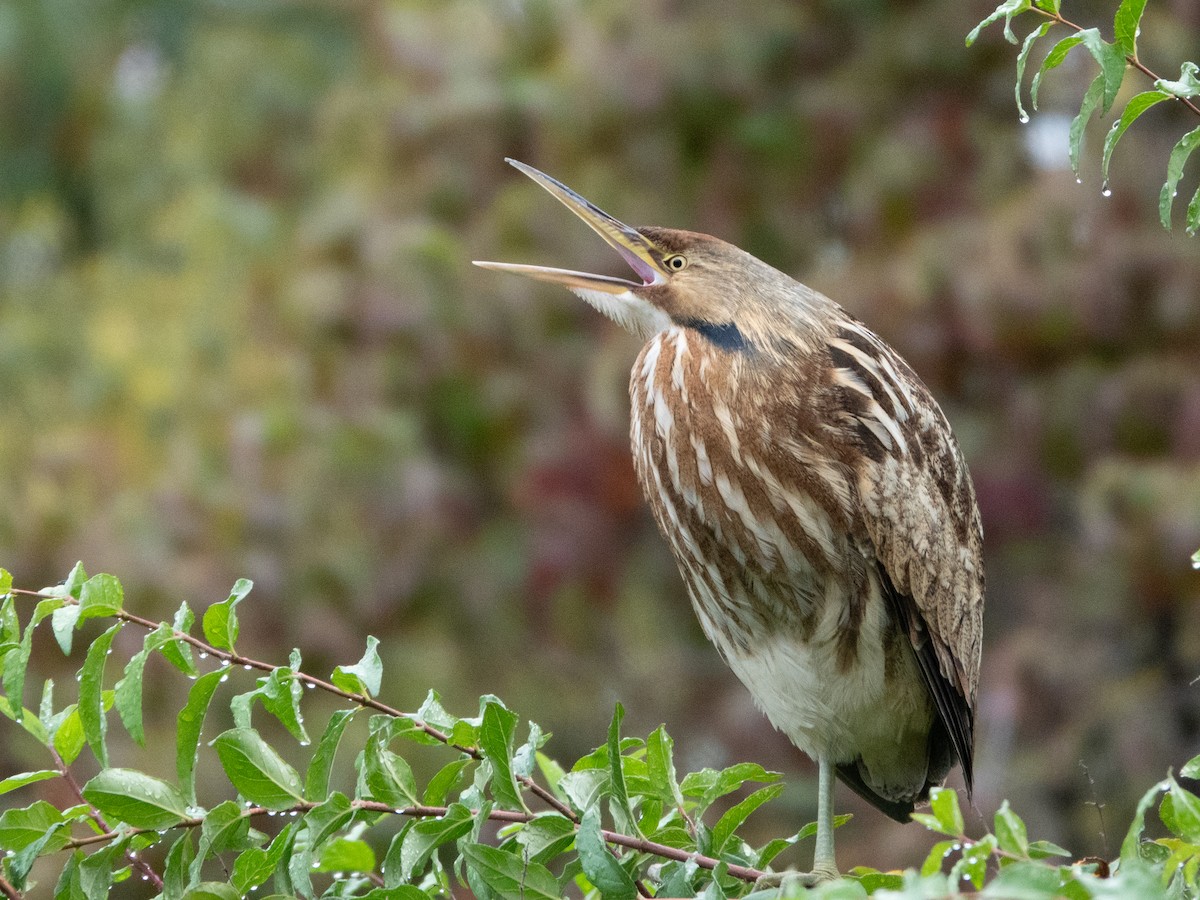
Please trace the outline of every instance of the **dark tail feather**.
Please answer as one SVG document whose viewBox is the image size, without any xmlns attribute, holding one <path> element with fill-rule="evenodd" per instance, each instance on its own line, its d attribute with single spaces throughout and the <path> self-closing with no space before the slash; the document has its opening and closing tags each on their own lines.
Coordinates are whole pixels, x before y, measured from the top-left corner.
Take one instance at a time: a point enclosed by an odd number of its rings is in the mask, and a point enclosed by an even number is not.
<svg viewBox="0 0 1200 900">
<path fill-rule="evenodd" d="M 901 802 L 889 800 L 882 797 L 866 784 L 859 772 L 857 763 L 851 763 L 837 766 L 837 774 L 841 780 L 861 797 L 891 818 L 899 822 L 908 822 L 915 807 L 914 802 Z"/>
</svg>

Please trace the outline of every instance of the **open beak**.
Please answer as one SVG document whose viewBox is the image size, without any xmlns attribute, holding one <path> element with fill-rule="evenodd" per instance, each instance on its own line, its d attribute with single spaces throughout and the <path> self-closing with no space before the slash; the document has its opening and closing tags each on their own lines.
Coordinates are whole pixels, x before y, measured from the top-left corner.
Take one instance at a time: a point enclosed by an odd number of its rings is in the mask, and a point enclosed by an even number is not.
<svg viewBox="0 0 1200 900">
<path fill-rule="evenodd" d="M 611 294 L 622 294 L 632 289 L 663 282 L 667 274 L 660 262 L 661 252 L 637 230 L 612 217 L 559 181 L 524 163 L 508 157 L 507 162 L 534 180 L 584 221 L 624 258 L 641 280 L 636 281 L 609 276 L 541 266 L 484 261 L 474 261 L 475 265 L 489 269 L 511 272 L 577 289 L 593 290 Z"/>
</svg>

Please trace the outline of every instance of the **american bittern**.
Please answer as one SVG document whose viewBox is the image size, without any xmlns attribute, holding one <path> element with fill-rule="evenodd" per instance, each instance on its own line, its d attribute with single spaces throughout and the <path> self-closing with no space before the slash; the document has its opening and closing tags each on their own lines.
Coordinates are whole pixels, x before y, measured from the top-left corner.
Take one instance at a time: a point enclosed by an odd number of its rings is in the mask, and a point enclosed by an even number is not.
<svg viewBox="0 0 1200 900">
<path fill-rule="evenodd" d="M 648 340 L 633 366 L 630 383 L 632 451 L 640 484 L 675 558 L 704 631 L 774 725 L 819 764 L 818 832 L 811 880 L 835 877 L 832 801 L 834 773 L 871 804 L 901 822 L 958 761 L 971 791 L 974 710 L 979 669 L 984 598 L 980 518 L 968 470 L 945 416 L 920 379 L 894 350 L 839 305 L 736 247 L 708 235 L 655 227 L 632 228 L 616 220 L 553 178 L 517 161 L 508 160 L 578 215 L 626 260 L 640 281 L 538 266 L 483 262 L 476 264 L 564 285 L 607 316 Z"/>
</svg>

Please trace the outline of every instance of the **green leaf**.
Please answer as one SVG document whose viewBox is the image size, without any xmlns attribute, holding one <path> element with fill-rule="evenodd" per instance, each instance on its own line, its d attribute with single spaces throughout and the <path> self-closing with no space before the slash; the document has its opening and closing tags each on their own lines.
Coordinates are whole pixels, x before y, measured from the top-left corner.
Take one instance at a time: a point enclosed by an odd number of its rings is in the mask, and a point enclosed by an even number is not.
<svg viewBox="0 0 1200 900">
<path fill-rule="evenodd" d="M 1029 845 L 1025 823 L 1011 809 L 1006 799 L 994 816 L 994 832 L 997 838 L 999 847 L 1006 852 L 1023 857 L 1028 856 Z"/>
<path fill-rule="evenodd" d="M 134 827 L 160 831 L 177 824 L 188 817 L 188 801 L 177 788 L 166 782 L 137 771 L 121 768 L 105 768 L 86 783 L 82 791 L 85 800 L 99 810 L 111 823 L 123 822 Z"/>
<path fill-rule="evenodd" d="M 418 804 L 415 781 L 411 767 L 405 759 L 389 750 L 388 745 L 394 736 L 393 725 L 403 724 L 384 716 L 375 716 L 371 718 L 372 730 L 363 753 L 366 784 L 372 798 L 397 808 Z"/>
<path fill-rule="evenodd" d="M 162 646 L 161 651 L 164 657 L 179 670 L 190 677 L 194 677 L 199 674 L 194 662 L 190 644 L 177 637 Z M 185 601 L 176 612 L 172 625 L 172 634 L 188 634 L 196 618 Z"/>
<path fill-rule="evenodd" d="M 996 839 L 994 835 L 988 834 L 978 841 L 969 843 L 964 846 L 960 860 L 952 867 L 950 875 L 951 883 L 956 884 L 968 879 L 977 890 L 981 889 L 986 875 L 987 864 L 996 848 Z"/>
<path fill-rule="evenodd" d="M 52 739 L 55 750 L 67 765 L 74 763 L 86 742 L 82 721 L 79 714 L 77 705 L 73 704 L 63 711 L 63 716 L 54 733 Z"/>
<path fill-rule="evenodd" d="M 379 642 L 377 638 L 368 635 L 366 652 L 358 663 L 349 667 L 338 666 L 334 669 L 331 678 L 333 684 L 346 692 L 356 695 L 374 697 L 380 692 L 382 677 L 382 664 L 377 649 Z"/>
<path fill-rule="evenodd" d="M 1187 61 L 1182 64 L 1180 78 L 1174 81 L 1159 79 L 1154 83 L 1157 89 L 1182 99 L 1188 99 L 1200 95 L 1200 78 L 1196 77 L 1200 74 L 1200 69 L 1195 62 Z"/>
<path fill-rule="evenodd" d="M 1129 126 L 1145 111 L 1163 100 L 1169 99 L 1169 95 L 1160 91 L 1147 91 L 1135 95 L 1126 105 L 1120 118 L 1109 131 L 1106 137 L 1103 151 L 1102 174 L 1102 183 L 1107 184 L 1109 177 L 1109 166 L 1111 157 L 1117 143 Z"/>
<path fill-rule="evenodd" d="M 765 803 L 777 797 L 784 788 L 784 784 L 773 784 L 756 790 L 725 813 L 713 827 L 711 833 L 712 855 L 719 856 L 737 830 L 752 813 Z"/>
<path fill-rule="evenodd" d="M 544 734 L 539 724 L 529 721 L 529 736 L 526 742 L 515 750 L 513 756 L 513 763 L 514 773 L 518 776 L 531 777 L 536 766 L 536 758 L 538 750 L 545 744 L 549 736 Z"/>
<path fill-rule="evenodd" d="M 1192 196 L 1187 208 L 1186 219 L 1186 229 L 1188 234 L 1194 236 L 1200 228 L 1200 187 Z"/>
<path fill-rule="evenodd" d="M 1029 843 L 1029 854 L 1030 858 L 1036 860 L 1048 858 L 1052 856 L 1071 857 L 1072 855 L 1069 851 L 1047 840 L 1039 840 Z"/>
<path fill-rule="evenodd" d="M 1104 83 L 1103 100 L 1101 108 L 1102 113 L 1107 113 L 1117 96 L 1128 64 L 1123 51 L 1116 45 L 1104 41 L 1098 30 L 1093 28 L 1080 31 L 1078 35 L 1100 68 Z"/>
<path fill-rule="evenodd" d="M 1200 126 L 1183 136 L 1172 150 L 1168 162 L 1168 176 L 1160 194 L 1160 219 L 1163 227 L 1169 230 L 1171 212 L 1179 181 L 1181 180 L 1184 168 L 1189 157 L 1200 145 Z"/>
<path fill-rule="evenodd" d="M 123 724 L 130 735 L 139 746 L 145 746 L 142 712 L 143 678 L 146 661 L 150 654 L 171 639 L 171 631 L 164 623 L 145 636 L 142 649 L 131 657 L 122 677 L 115 686 L 115 705 Z"/>
<path fill-rule="evenodd" d="M 243 814 L 243 810 L 235 801 L 229 800 L 218 805 L 208 812 L 201 826 L 199 845 L 196 855 L 190 866 L 189 875 L 192 882 L 197 882 L 201 877 L 204 861 L 228 850 L 243 850 L 253 845 L 248 843 L 250 825 L 248 817 Z"/>
<path fill-rule="evenodd" d="M 337 838 L 324 846 L 314 870 L 322 872 L 373 872 L 376 866 L 376 857 L 372 847 L 362 840 L 346 838 Z"/>
<path fill-rule="evenodd" d="M 1200 798 L 1178 784 L 1174 776 L 1168 776 L 1171 786 L 1160 807 L 1160 818 L 1173 834 L 1190 843 L 1200 843 Z"/>
<path fill-rule="evenodd" d="M 459 782 L 466 767 L 473 761 L 471 757 L 465 755 L 460 758 L 452 761 L 441 768 L 430 780 L 427 785 L 422 799 L 426 805 L 435 806 L 445 805 L 448 794 Z"/>
<path fill-rule="evenodd" d="M 2 680 L 4 691 L 10 701 L 10 710 L 13 718 L 18 724 L 23 723 L 25 716 L 23 701 L 24 687 L 28 665 L 32 650 L 32 638 L 35 626 L 31 623 L 18 643 L 2 656 L 3 669 Z"/>
<path fill-rule="evenodd" d="M 610 775 L 610 808 L 617 830 L 628 834 L 641 836 L 631 804 L 626 786 L 623 767 L 624 762 L 621 751 L 620 726 L 624 716 L 623 706 L 618 702 L 615 707 L 607 738 L 608 759 Z"/>
<path fill-rule="evenodd" d="M 397 839 L 401 841 L 399 853 L 399 876 L 401 881 L 408 881 L 422 872 L 431 855 L 440 846 L 456 840 L 470 832 L 474 821 L 471 811 L 462 804 L 452 804 L 443 817 L 418 820 Z"/>
<path fill-rule="evenodd" d="M 545 865 L 570 848 L 575 840 L 575 827 L 573 822 L 561 814 L 552 812 L 540 814 L 523 826 L 515 836 L 516 841 L 523 847 L 528 858 Z"/>
<path fill-rule="evenodd" d="M 307 769 L 305 795 L 310 801 L 319 802 L 325 799 L 329 793 L 329 782 L 336 751 L 346 727 L 359 708 L 337 710 L 331 716 Z"/>
<path fill-rule="evenodd" d="M 677 779 L 673 756 L 673 740 L 667 733 L 664 726 L 660 726 L 647 738 L 646 751 L 646 760 L 652 796 L 676 807 L 682 808 L 684 801 Z"/>
<path fill-rule="evenodd" d="M 630 900 L 636 896 L 636 887 L 631 877 L 609 851 L 601 833 L 599 805 L 593 805 L 583 813 L 576 837 L 576 845 L 581 865 L 587 878 L 601 893 L 604 897 L 616 900 Z"/>
<path fill-rule="evenodd" d="M 965 830 L 965 824 L 959 806 L 957 792 L 952 789 L 935 787 L 930 790 L 930 810 L 937 820 L 944 833 L 950 835 L 962 835 Z"/>
<path fill-rule="evenodd" d="M 1001 869 L 984 890 L 981 896 L 996 898 L 996 900 L 1046 900 L 1068 895 L 1061 890 L 1059 870 L 1050 866 L 1019 861 Z"/>
<path fill-rule="evenodd" d="M 276 871 L 292 837 L 292 833 L 296 827 L 294 823 L 289 823 L 272 841 L 267 849 L 252 847 L 242 852 L 237 858 L 231 878 L 231 883 L 243 896 L 261 885 Z M 164 896 L 169 897 L 170 893 L 164 891 Z"/>
<path fill-rule="evenodd" d="M 80 615 L 81 609 L 78 604 L 73 603 L 61 607 L 54 611 L 51 622 L 52 631 L 64 655 L 71 655 L 74 631 Z"/>
<path fill-rule="evenodd" d="M 692 897 L 696 895 L 695 878 L 699 871 L 699 866 L 693 858 L 683 862 L 672 862 L 663 867 L 663 877 L 659 887 L 657 896 L 668 897 Z"/>
<path fill-rule="evenodd" d="M 519 718 L 497 700 L 493 699 L 485 702 L 479 733 L 480 750 L 493 769 L 492 791 L 496 800 L 504 809 L 527 811 L 517 786 L 511 763 L 515 726 Z"/>
<path fill-rule="evenodd" d="M 240 628 L 235 608 L 248 594 L 253 586 L 253 581 L 242 578 L 236 581 L 227 600 L 210 605 L 203 615 L 202 627 L 206 640 L 217 649 L 233 652 Z"/>
<path fill-rule="evenodd" d="M 80 884 L 89 900 L 106 900 L 110 895 L 110 890 L 114 882 L 114 868 L 119 866 L 128 842 L 128 835 L 90 854 L 80 862 L 79 871 Z"/>
<path fill-rule="evenodd" d="M 167 854 L 163 876 L 164 885 L 163 898 L 181 897 L 191 883 L 189 872 L 194 856 L 191 834 L 191 829 L 186 829 L 174 843 Z"/>
<path fill-rule="evenodd" d="M 241 900 L 241 895 L 231 884 L 220 882 L 202 882 L 189 889 L 183 896 L 182 900 Z"/>
<path fill-rule="evenodd" d="M 463 856 L 468 866 L 482 879 L 485 884 L 501 898 L 523 900 L 561 900 L 562 892 L 555 877 L 548 869 L 536 863 L 527 862 L 512 854 L 483 844 L 468 844 L 463 847 Z"/>
<path fill-rule="evenodd" d="M 61 773 L 55 770 L 38 770 L 7 777 L 0 781 L 0 796 L 29 784 L 54 778 L 61 777 Z"/>
<path fill-rule="evenodd" d="M 54 843 L 60 831 L 68 827 L 68 823 L 60 822 L 52 825 L 37 839 L 18 852 L 9 851 L 5 861 L 12 887 L 21 892 L 27 887 L 26 878 L 38 856 L 55 852 L 54 849 L 46 849 Z"/>
<path fill-rule="evenodd" d="M 1139 31 L 1139 25 L 1147 0 L 1122 0 L 1114 19 L 1114 32 L 1116 43 L 1125 55 L 1136 59 L 1137 55 L 1136 43 Z"/>
<path fill-rule="evenodd" d="M 1123 865 L 1129 860 L 1135 865 L 1140 858 L 1138 849 L 1145 822 L 1145 814 L 1159 794 L 1169 789 L 1170 781 L 1164 780 L 1157 783 L 1146 792 L 1138 803 L 1133 820 L 1123 841 L 1120 853 L 1120 860 Z"/>
<path fill-rule="evenodd" d="M 1185 764 L 1180 770 L 1180 777 L 1192 779 L 1200 779 L 1200 754 Z M 1197 553 L 1198 557 L 1200 557 L 1200 553 Z"/>
<path fill-rule="evenodd" d="M 278 719 L 302 745 L 308 745 L 310 740 L 304 727 L 300 705 L 304 690 L 300 682 L 295 676 L 291 668 L 278 667 L 273 669 L 268 677 L 259 681 L 259 689 L 253 693 L 262 700 L 264 708 Z"/>
<path fill-rule="evenodd" d="M 1017 57 L 1016 66 L 1015 95 L 1020 121 L 1026 124 L 1029 120 L 1029 116 L 1023 106 L 1022 99 L 1022 84 L 1029 55 L 1035 42 L 1046 34 L 1055 23 L 1049 21 L 1044 23 L 1038 28 L 1028 34 Z"/>
<path fill-rule="evenodd" d="M 114 576 L 107 574 L 97 574 L 83 583 L 79 596 L 79 614 L 76 625 L 92 618 L 110 616 L 120 611 L 123 606 L 123 591 L 119 582 Z"/>
<path fill-rule="evenodd" d="M 7 570 L 3 568 L 0 568 L 0 595 L 6 595 L 11 592 L 13 581 L 11 573 Z"/>
<path fill-rule="evenodd" d="M 779 773 L 769 772 L 756 763 L 739 763 L 720 771 L 705 769 L 686 775 L 681 785 L 681 791 L 685 796 L 699 798 L 701 807 L 705 808 L 716 799 L 737 790 L 747 781 L 770 783 L 780 780 Z"/>
<path fill-rule="evenodd" d="M 920 870 L 922 876 L 929 876 L 941 872 L 945 858 L 959 846 L 958 841 L 954 840 L 944 840 L 934 844 L 927 856 Z"/>
<path fill-rule="evenodd" d="M 66 821 L 62 813 L 53 805 L 43 800 L 39 800 L 27 807 L 7 810 L 0 816 L 0 847 L 7 851 L 17 852 L 39 840 L 52 827 Z M 69 840 L 69 834 L 56 832 L 57 837 L 45 846 L 55 851 L 61 849 Z"/>
<path fill-rule="evenodd" d="M 102 767 L 107 767 L 108 761 L 105 737 L 107 728 L 103 692 L 104 669 L 108 653 L 114 638 L 124 625 L 118 622 L 94 640 L 88 650 L 84 665 L 80 671 L 80 683 L 78 709 L 86 740 Z M 84 588 L 91 584 L 95 579 L 89 579 Z"/>
<path fill-rule="evenodd" d="M 1078 115 L 1073 119 L 1069 129 L 1069 157 L 1072 168 L 1078 178 L 1080 173 L 1079 167 L 1080 153 L 1084 130 L 1100 101 L 1104 88 L 1103 74 L 1095 78 L 1084 95 Z"/>
<path fill-rule="evenodd" d="M 80 560 L 76 563 L 61 586 L 63 592 L 61 596 L 69 596 L 79 600 L 83 586 L 87 579 L 87 575 Z"/>
<path fill-rule="evenodd" d="M 215 670 L 197 679 L 190 689 L 186 703 L 177 720 L 177 733 L 176 764 L 177 774 L 183 793 L 190 802 L 195 802 L 195 767 L 204 720 L 214 693 L 225 673 L 221 670 Z"/>
<path fill-rule="evenodd" d="M 253 729 L 237 728 L 222 733 L 213 742 L 226 775 L 241 794 L 251 801 L 268 809 L 288 809 L 304 798 L 299 774 Z"/>
<path fill-rule="evenodd" d="M 1011 21 L 1013 17 L 1030 9 L 1030 0 L 1005 0 L 987 17 L 972 29 L 966 38 L 966 46 L 972 46 L 984 28 L 1002 18 L 1005 20 L 1004 32 L 1006 39 L 1012 43 L 1016 43 L 1016 39 L 1011 30 Z"/>
</svg>

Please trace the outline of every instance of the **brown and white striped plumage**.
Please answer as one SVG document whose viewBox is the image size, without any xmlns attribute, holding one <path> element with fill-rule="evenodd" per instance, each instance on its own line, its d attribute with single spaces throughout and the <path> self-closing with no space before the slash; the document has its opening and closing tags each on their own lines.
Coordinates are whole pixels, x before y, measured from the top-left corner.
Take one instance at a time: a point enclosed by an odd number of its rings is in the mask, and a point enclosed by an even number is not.
<svg viewBox="0 0 1200 900">
<path fill-rule="evenodd" d="M 984 584 L 979 513 L 965 463 L 941 409 L 909 366 L 875 334 L 832 301 L 733 246 L 707 235 L 657 228 L 629 229 L 546 175 L 517 164 L 589 223 L 629 261 L 644 283 L 538 267 L 486 264 L 565 284 L 601 311 L 649 339 L 634 364 L 630 381 L 632 445 L 637 475 L 660 529 L 674 554 L 705 632 L 775 726 L 812 757 L 833 766 L 848 785 L 889 815 L 902 820 L 958 760 L 970 789 L 974 713 L 980 658 Z M 826 871 L 833 867 L 830 835 Z"/>
</svg>

